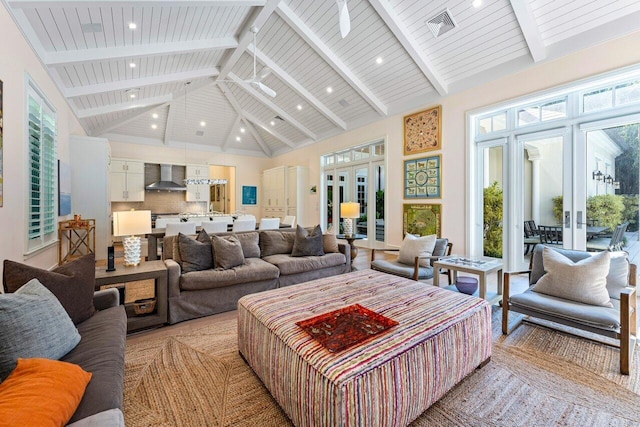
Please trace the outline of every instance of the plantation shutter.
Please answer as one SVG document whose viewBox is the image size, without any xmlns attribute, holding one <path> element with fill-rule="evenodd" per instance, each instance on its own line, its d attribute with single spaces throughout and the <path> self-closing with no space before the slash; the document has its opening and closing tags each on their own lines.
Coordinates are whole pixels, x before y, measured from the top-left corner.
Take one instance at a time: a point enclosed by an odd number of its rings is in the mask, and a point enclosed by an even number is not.
<svg viewBox="0 0 640 427">
<path fill-rule="evenodd" d="M 29 215 L 27 227 L 28 241 L 28 246 L 30 250 L 43 246 L 54 239 L 55 223 L 55 211 L 56 167 L 55 163 L 56 153 L 56 118 L 53 112 L 39 95 L 33 91 L 29 91 L 28 100 L 28 147 L 29 183 Z"/>
</svg>

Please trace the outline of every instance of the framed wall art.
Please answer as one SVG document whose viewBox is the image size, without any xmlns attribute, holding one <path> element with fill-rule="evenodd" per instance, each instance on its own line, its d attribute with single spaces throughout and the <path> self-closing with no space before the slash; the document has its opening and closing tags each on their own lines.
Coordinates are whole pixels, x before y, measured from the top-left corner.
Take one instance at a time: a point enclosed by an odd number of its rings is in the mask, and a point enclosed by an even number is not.
<svg viewBox="0 0 640 427">
<path fill-rule="evenodd" d="M 404 161 L 404 198 L 441 198 L 441 155 L 437 155 L 428 157 Z"/>
<path fill-rule="evenodd" d="M 409 115 L 404 117 L 404 154 L 407 155 L 436 150 L 441 149 L 441 105 L 433 108 Z"/>
<path fill-rule="evenodd" d="M 441 208 L 441 204 L 403 204 L 403 237 L 408 233 L 421 236 L 435 234 L 439 239 L 441 236 L 441 219 L 442 213 Z"/>
<path fill-rule="evenodd" d="M 242 186 L 242 205 L 257 205 L 257 187 L 255 186 Z"/>
</svg>

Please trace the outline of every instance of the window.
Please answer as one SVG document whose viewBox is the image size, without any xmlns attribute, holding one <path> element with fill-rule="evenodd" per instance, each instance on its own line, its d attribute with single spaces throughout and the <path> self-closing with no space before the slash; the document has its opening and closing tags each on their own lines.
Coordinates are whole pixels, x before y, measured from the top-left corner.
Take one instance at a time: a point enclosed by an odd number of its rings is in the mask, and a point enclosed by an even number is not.
<svg viewBox="0 0 640 427">
<path fill-rule="evenodd" d="M 518 117 L 518 127 L 520 127 L 542 122 L 553 120 L 562 119 L 567 117 L 567 102 L 566 98 L 563 98 L 539 104 L 526 106 L 518 109 L 517 113 Z"/>
<path fill-rule="evenodd" d="M 505 130 L 506 128 L 506 112 L 501 112 L 491 116 L 485 117 L 478 119 L 478 134 L 485 134 Z"/>
<path fill-rule="evenodd" d="M 28 166 L 28 177 L 29 181 L 28 192 L 27 250 L 30 252 L 45 246 L 55 240 L 55 224 L 56 204 L 55 200 L 56 178 L 56 116 L 54 111 L 47 102 L 33 83 L 29 79 L 27 93 L 28 100 L 27 109 Z"/>
</svg>

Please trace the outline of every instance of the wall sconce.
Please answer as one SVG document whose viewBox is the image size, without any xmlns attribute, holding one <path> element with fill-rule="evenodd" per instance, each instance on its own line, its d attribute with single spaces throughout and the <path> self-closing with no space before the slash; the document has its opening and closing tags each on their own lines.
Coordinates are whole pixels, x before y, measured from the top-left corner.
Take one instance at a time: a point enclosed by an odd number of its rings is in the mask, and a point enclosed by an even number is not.
<svg viewBox="0 0 640 427">
<path fill-rule="evenodd" d="M 613 177 L 611 175 L 607 175 L 604 179 L 605 183 L 608 184 L 613 184 Z"/>
<path fill-rule="evenodd" d="M 592 179 L 598 181 L 602 181 L 603 179 L 604 174 L 601 171 L 597 170 L 593 172 L 592 173 Z"/>
<path fill-rule="evenodd" d="M 618 181 L 614 181 L 613 184 L 613 188 L 616 190 L 620 189 L 620 182 Z"/>
</svg>

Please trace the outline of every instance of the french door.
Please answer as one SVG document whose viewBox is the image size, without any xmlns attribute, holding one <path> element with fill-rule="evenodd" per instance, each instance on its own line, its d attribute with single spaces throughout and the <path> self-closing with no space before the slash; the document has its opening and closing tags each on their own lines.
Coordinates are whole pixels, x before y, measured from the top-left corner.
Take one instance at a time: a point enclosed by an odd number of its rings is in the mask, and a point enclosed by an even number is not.
<svg viewBox="0 0 640 427">
<path fill-rule="evenodd" d="M 524 229 L 524 221 L 533 221 L 536 225 L 542 242 L 569 249 L 587 250 L 595 247 L 595 242 L 609 242 L 617 228 L 626 224 L 625 243 L 630 236 L 637 236 L 638 221 L 638 151 L 639 115 L 573 125 L 539 132 L 525 133 L 477 144 L 478 178 L 477 194 L 482 201 L 475 212 L 476 218 L 482 218 L 473 240 L 476 253 L 503 258 L 507 268 L 522 269 L 528 266 L 530 257 Z M 495 206 L 501 204 L 497 197 L 502 197 L 501 210 Z"/>
</svg>

